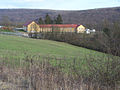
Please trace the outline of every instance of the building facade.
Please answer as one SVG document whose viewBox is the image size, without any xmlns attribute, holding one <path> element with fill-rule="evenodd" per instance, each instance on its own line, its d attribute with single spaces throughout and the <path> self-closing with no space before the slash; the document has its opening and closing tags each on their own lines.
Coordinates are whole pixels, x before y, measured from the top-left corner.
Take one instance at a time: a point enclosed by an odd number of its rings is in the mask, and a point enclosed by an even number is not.
<svg viewBox="0 0 120 90">
<path fill-rule="evenodd" d="M 71 24 L 44 24 L 40 25 L 38 24 L 34 21 L 30 22 L 29 22 L 25 24 L 24 23 L 23 29 L 24 27 L 24 30 L 30 33 L 39 32 L 71 32 L 84 33 L 86 31 L 84 26 L 83 25 Z"/>
</svg>

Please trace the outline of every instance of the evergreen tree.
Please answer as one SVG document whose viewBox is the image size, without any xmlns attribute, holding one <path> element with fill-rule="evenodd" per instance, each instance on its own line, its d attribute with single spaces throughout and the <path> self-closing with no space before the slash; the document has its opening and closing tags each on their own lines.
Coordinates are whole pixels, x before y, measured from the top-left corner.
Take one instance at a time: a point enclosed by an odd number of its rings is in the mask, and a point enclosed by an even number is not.
<svg viewBox="0 0 120 90">
<path fill-rule="evenodd" d="M 42 18 L 39 18 L 38 23 L 40 24 L 44 24 L 44 20 L 43 22 Z"/>
<path fill-rule="evenodd" d="M 52 21 L 49 15 L 47 14 L 45 18 L 45 24 L 52 24 Z"/>
<path fill-rule="evenodd" d="M 55 20 L 56 24 L 62 24 L 63 22 L 61 15 L 59 14 Z"/>
<path fill-rule="evenodd" d="M 110 30 L 108 28 L 104 28 L 103 31 L 107 36 L 110 36 Z"/>
</svg>

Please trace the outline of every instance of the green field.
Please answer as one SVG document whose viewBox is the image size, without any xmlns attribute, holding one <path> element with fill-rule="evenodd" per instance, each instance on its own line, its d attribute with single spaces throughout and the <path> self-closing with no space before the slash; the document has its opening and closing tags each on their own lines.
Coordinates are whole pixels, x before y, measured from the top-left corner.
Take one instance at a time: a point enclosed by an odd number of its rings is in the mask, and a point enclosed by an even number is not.
<svg viewBox="0 0 120 90">
<path fill-rule="evenodd" d="M 58 63 L 59 62 L 63 68 L 67 68 L 64 70 L 66 70 L 73 64 L 74 60 L 76 60 L 75 63 L 77 68 L 83 68 L 85 69 L 86 64 L 86 60 L 90 58 L 103 58 L 104 54 L 100 52 L 95 51 L 72 45 L 63 42 L 59 42 L 47 40 L 36 39 L 20 37 L 15 36 L 1 35 L 0 33 L 0 57 L 1 61 L 3 58 L 4 62 L 11 64 L 10 63 L 15 65 L 19 65 L 22 60 L 23 62 L 26 57 L 33 58 L 33 56 L 35 60 L 39 60 L 41 56 L 52 57 L 58 58 L 61 59 L 57 61 L 53 58 L 51 59 L 50 63 L 53 65 L 57 65 Z"/>
<path fill-rule="evenodd" d="M 0 32 L 13 32 L 13 30 L 9 30 L 7 29 L 3 30 L 5 29 L 0 29 Z"/>
<path fill-rule="evenodd" d="M 66 43 L 53 41 L 47 40 L 34 39 L 21 37 L 14 36 L 0 35 L 0 50 L 1 54 L 10 54 L 16 52 L 17 52 L 15 56 L 20 56 L 20 57 L 24 55 L 24 53 L 28 53 L 34 55 L 40 54 L 43 55 L 51 55 L 63 57 L 65 56 L 70 57 L 81 57 L 81 56 L 83 57 L 85 55 L 98 55 L 102 53 L 95 51 L 87 49 L 80 47 L 79 47 L 72 45 Z M 7 52 L 9 53 L 6 53 Z"/>
</svg>

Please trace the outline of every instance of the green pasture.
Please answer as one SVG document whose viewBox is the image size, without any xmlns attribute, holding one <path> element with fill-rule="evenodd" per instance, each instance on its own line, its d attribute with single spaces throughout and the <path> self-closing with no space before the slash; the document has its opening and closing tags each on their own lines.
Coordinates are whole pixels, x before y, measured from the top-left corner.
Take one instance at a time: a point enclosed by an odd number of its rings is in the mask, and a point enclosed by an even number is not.
<svg viewBox="0 0 120 90">
<path fill-rule="evenodd" d="M 0 50 L 1 54 L 7 55 L 10 54 L 15 54 L 15 58 L 16 56 L 20 57 L 24 56 L 24 53 L 28 53 L 34 55 L 40 54 L 43 55 L 51 55 L 63 57 L 65 56 L 70 57 L 84 57 L 84 55 L 90 55 L 88 54 L 97 55 L 102 54 L 102 53 L 95 51 L 72 45 L 62 42 L 51 41 L 49 40 L 34 39 L 21 37 L 13 36 L 4 35 L 0 35 Z"/>
<path fill-rule="evenodd" d="M 105 60 L 106 56 L 103 53 L 92 50 L 87 49 L 85 48 L 79 47 L 62 42 L 60 42 L 48 40 L 37 39 L 27 38 L 15 36 L 4 35 L 0 34 L 0 59 L 4 61 L 4 63 L 15 66 L 16 65 L 20 66 L 19 65 L 23 66 L 24 64 L 23 65 L 24 60 L 31 59 L 38 60 L 50 60 L 50 63 L 55 66 L 60 65 L 65 71 L 69 69 L 71 66 L 75 66 L 75 68 L 81 68 L 81 70 L 83 70 L 87 69 L 86 66 L 86 61 L 90 59 L 90 60 L 95 59 L 101 60 Z M 67 69 L 64 69 L 65 68 Z M 83 68 L 85 69 L 82 69 Z"/>
<path fill-rule="evenodd" d="M 7 29 L 3 30 L 5 29 L 0 29 L 0 32 L 13 32 L 13 30 L 9 30 Z"/>
</svg>

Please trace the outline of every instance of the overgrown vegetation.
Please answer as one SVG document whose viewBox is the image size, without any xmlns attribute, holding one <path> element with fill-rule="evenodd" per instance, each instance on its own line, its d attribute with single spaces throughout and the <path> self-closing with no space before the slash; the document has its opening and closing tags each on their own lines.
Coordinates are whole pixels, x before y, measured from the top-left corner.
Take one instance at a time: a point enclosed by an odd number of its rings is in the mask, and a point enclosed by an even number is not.
<svg viewBox="0 0 120 90">
<path fill-rule="evenodd" d="M 0 77 L 0 82 L 4 84 L 1 85 L 6 85 L 7 88 L 14 90 L 17 88 L 24 90 L 25 89 L 40 90 L 40 89 L 44 90 L 49 89 L 47 90 L 60 89 L 65 89 L 72 90 L 76 89 L 81 90 L 115 90 L 119 89 L 120 73 L 120 58 L 116 56 L 111 55 L 98 52 L 75 46 L 60 42 L 45 40 L 33 39 L 20 37 L 12 36 L 0 35 L 0 41 L 3 43 L 0 43 L 0 68 L 0 73 L 1 79 Z M 0 88 L 4 88 L 4 86 L 1 86 Z"/>
<path fill-rule="evenodd" d="M 0 28 L 0 32 L 14 32 L 13 29 L 14 28 L 4 26 Z"/>
<path fill-rule="evenodd" d="M 11 57 L 11 61 L 9 57 L 0 57 L 1 62 L 0 63 L 0 82 L 2 83 L 0 89 L 10 89 L 14 90 L 18 89 L 18 88 L 23 90 L 25 89 L 30 90 L 28 89 L 37 90 L 41 90 L 39 89 L 45 90 L 62 89 L 75 90 L 73 89 L 84 90 L 115 90 L 119 89 L 120 74 L 119 67 L 120 69 L 119 64 L 120 62 L 118 57 L 111 58 L 108 54 L 109 58 L 104 55 L 103 57 L 97 57 L 96 59 L 92 56 L 86 56 L 86 59 L 83 61 L 87 63 L 83 63 L 82 59 L 77 60 L 77 58 L 69 58 L 63 57 L 65 58 L 59 58 L 55 56 L 54 57 L 50 56 L 36 55 L 27 55 L 27 53 L 23 53 L 26 55 L 24 58 L 17 58 Z M 18 62 L 20 63 L 15 63 L 16 60 L 20 61 Z M 5 61 L 8 60 L 9 60 L 9 63 Z M 103 58 L 106 58 L 104 61 Z M 19 68 L 18 66 L 19 64 Z"/>
<path fill-rule="evenodd" d="M 63 23 L 62 17 L 59 13 L 57 17 L 52 20 L 52 18 L 48 15 L 50 14 L 46 14 L 45 19 L 44 21 L 41 17 L 38 19 L 38 24 L 63 24 Z"/>
</svg>

